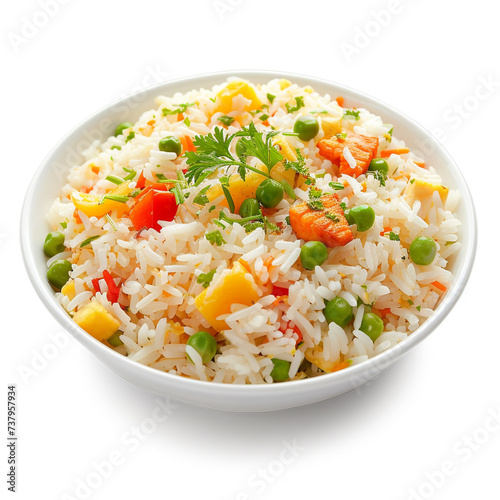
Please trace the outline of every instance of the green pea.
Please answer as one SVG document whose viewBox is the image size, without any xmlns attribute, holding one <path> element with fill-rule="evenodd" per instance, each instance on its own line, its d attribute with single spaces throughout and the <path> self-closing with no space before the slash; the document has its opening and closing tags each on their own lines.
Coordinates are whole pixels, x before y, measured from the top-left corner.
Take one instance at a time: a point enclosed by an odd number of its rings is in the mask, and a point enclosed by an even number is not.
<svg viewBox="0 0 500 500">
<path fill-rule="evenodd" d="M 65 239 L 64 235 L 61 232 L 55 231 L 48 233 L 45 239 L 43 247 L 44 252 L 47 257 L 52 257 L 59 253 L 63 252 L 65 249 L 64 241 Z"/>
<path fill-rule="evenodd" d="M 372 160 L 371 161 L 369 167 L 370 172 L 371 171 L 378 171 L 388 175 L 389 168 L 387 162 L 382 158 L 376 158 Z"/>
<path fill-rule="evenodd" d="M 328 302 L 323 312 L 328 323 L 335 323 L 342 327 L 346 326 L 353 318 L 352 308 L 351 307 L 346 300 L 340 297 L 336 297 Z"/>
<path fill-rule="evenodd" d="M 243 218 L 260 215 L 260 206 L 258 200 L 255 198 L 246 198 L 242 203 L 239 209 L 239 215 Z"/>
<path fill-rule="evenodd" d="M 172 152 L 179 156 L 182 150 L 182 144 L 180 140 L 175 136 L 167 136 L 160 140 L 159 145 L 159 150 L 165 152 Z"/>
<path fill-rule="evenodd" d="M 271 376 L 275 382 L 280 382 L 285 381 L 289 379 L 289 372 L 291 363 L 287 361 L 279 359 L 273 358 L 271 362 L 275 365 L 271 372 Z"/>
<path fill-rule="evenodd" d="M 125 129 L 127 129 L 134 126 L 133 125 L 133 124 L 129 122 L 124 122 L 117 126 L 117 127 L 114 135 L 117 136 L 121 135 Z"/>
<path fill-rule="evenodd" d="M 314 138 L 318 134 L 319 130 L 319 124 L 316 118 L 309 116 L 300 116 L 296 121 L 294 125 L 293 131 L 298 134 L 298 138 L 303 141 L 308 141 Z"/>
<path fill-rule="evenodd" d="M 374 209 L 367 205 L 359 205 L 348 210 L 345 215 L 347 220 L 349 224 L 356 224 L 358 232 L 363 232 L 368 230 L 373 226 L 375 219 L 375 214 Z"/>
<path fill-rule="evenodd" d="M 56 260 L 49 268 L 47 271 L 47 277 L 49 281 L 55 288 L 60 290 L 67 282 L 69 279 L 69 274 L 72 269 L 72 264 L 67 260 Z"/>
<path fill-rule="evenodd" d="M 273 208 L 277 206 L 282 200 L 284 195 L 284 189 L 282 185 L 277 181 L 273 179 L 268 178 L 263 181 L 257 188 L 256 193 L 256 198 L 264 207 L 269 208 Z"/>
<path fill-rule="evenodd" d="M 436 255 L 437 250 L 435 241 L 430 238 L 421 236 L 414 239 L 411 244 L 409 250 L 411 260 L 416 264 L 421 265 L 428 265 L 432 263 Z"/>
<path fill-rule="evenodd" d="M 308 241 L 302 246 L 300 254 L 301 261 L 302 265 L 305 269 L 312 270 L 317 266 L 321 266 L 325 262 L 328 257 L 328 250 L 326 246 L 322 242 L 318 241 Z"/>
<path fill-rule="evenodd" d="M 382 333 L 384 329 L 384 324 L 381 318 L 375 314 L 370 312 L 364 314 L 363 317 L 360 328 L 360 330 L 370 337 L 372 341 L 375 341 Z"/>
<path fill-rule="evenodd" d="M 199 331 L 193 335 L 188 339 L 187 344 L 196 350 L 202 359 L 202 363 L 207 363 L 212 360 L 216 352 L 217 348 L 217 342 L 213 336 L 207 332 L 203 331 Z M 192 363 L 191 358 L 186 353 L 187 360 Z"/>
</svg>

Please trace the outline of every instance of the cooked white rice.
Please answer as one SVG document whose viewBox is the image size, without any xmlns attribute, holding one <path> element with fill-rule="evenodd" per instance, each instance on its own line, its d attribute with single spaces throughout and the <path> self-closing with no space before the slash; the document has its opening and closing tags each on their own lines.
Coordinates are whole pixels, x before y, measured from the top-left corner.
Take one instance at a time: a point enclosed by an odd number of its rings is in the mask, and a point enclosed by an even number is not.
<svg viewBox="0 0 500 500">
<path fill-rule="evenodd" d="M 106 217 L 88 217 L 74 206 L 70 193 L 85 192 L 102 195 L 117 187 L 106 176 L 127 177 L 124 166 L 137 174 L 128 187 L 135 188 L 140 173 L 148 181 L 155 181 L 157 173 L 173 179 L 176 171 L 188 168 L 184 157 L 158 150 L 159 141 L 166 135 L 195 138 L 221 127 L 218 94 L 227 82 L 213 88 L 157 98 L 157 108 L 146 111 L 130 130 L 101 144 L 96 142 L 86 153 L 86 162 L 72 167 L 61 193 L 47 216 L 51 229 L 63 232 L 67 250 L 47 261 L 49 266 L 57 259 L 69 259 L 73 265 L 70 284 L 56 297 L 71 316 L 93 301 L 100 303 L 119 323 L 121 345 L 114 349 L 133 360 L 166 372 L 207 381 L 246 384 L 272 383 L 273 358 L 290 362 L 289 376 L 293 381 L 362 362 L 397 344 L 417 329 L 431 314 L 454 278 L 446 264 L 460 248 L 458 237 L 460 223 L 454 214 L 460 194 L 450 189 L 444 206 L 437 190 L 427 198 L 409 203 L 407 193 L 416 178 L 440 186 L 439 165 L 416 165 L 423 161 L 412 153 L 388 156 L 389 174 L 384 186 L 372 175 L 335 177 L 333 164 L 319 154 L 317 143 L 324 135 L 322 127 L 316 138 L 305 143 L 292 136 L 285 137 L 292 148 L 300 148 L 311 173 L 317 176 L 316 187 L 326 193 L 337 192 L 347 208 L 368 203 L 377 214 L 373 227 L 364 233 L 354 231 L 354 239 L 343 247 L 329 248 L 327 262 L 310 272 L 301 267 L 300 252 L 302 244 L 286 221 L 291 205 L 308 199 L 308 185 L 295 186 L 297 202 L 286 196 L 269 219 L 284 228 L 280 233 L 267 233 L 260 227 L 249 233 L 238 222 L 223 228 L 213 222 L 223 208 L 223 195 L 202 207 L 193 200 L 204 187 L 217 184 L 225 173 L 222 169 L 196 187 L 188 186 L 189 194 L 172 222 L 162 222 L 162 230 L 146 229 L 138 234 L 125 214 L 121 219 L 114 210 Z M 267 104 L 268 123 L 263 124 L 258 113 L 243 111 L 250 101 L 240 95 L 234 98 L 230 116 L 240 117 L 227 127 L 227 133 L 234 133 L 253 120 L 258 130 L 292 130 L 297 116 L 313 114 L 321 124 L 323 117 L 343 115 L 333 95 L 319 95 L 310 88 L 275 80 L 255 88 L 260 101 Z M 258 289 L 259 300 L 249 307 L 233 302 L 229 314 L 219 318 L 226 321 L 227 328 L 217 333 L 197 308 L 194 300 L 205 288 L 196 280 L 201 274 L 216 270 L 211 287 L 239 260 L 252 272 L 249 277 Z M 404 142 L 388 134 L 391 127 L 365 109 L 358 109 L 360 119 L 342 118 L 342 129 L 379 139 L 379 152 L 406 147 Z M 345 327 L 324 321 L 325 302 L 339 296 L 351 304 L 355 320 Z M 409 257 L 408 246 L 418 235 L 434 239 L 438 252 L 432 264 L 419 267 Z M 214 334 L 218 344 L 217 355 L 205 365 L 197 351 L 186 344 L 188 337 L 201 330 Z M 360 329 L 363 314 L 370 310 L 384 317 L 384 332 L 374 341 Z M 107 270 L 121 287 L 119 302 L 111 304 L 103 272 Z M 196 103 L 186 108 L 179 122 L 177 114 L 163 116 L 162 108 L 175 109 L 178 103 Z M 205 233 L 219 230 L 225 242 L 220 247 L 206 240 Z M 279 299 L 272 294 L 273 285 L 289 288 L 288 296 Z M 289 113 L 285 105 L 294 105 L 298 96 L 304 97 L 304 107 Z M 356 160 L 346 146 L 344 156 L 349 165 L 356 166 Z M 328 184 L 332 181 L 344 183 L 345 188 L 335 192 Z M 99 234 L 99 238 L 80 249 L 83 241 Z M 389 238 L 389 231 L 399 236 L 399 241 Z M 266 94 L 276 96 L 271 104 Z M 97 292 L 92 280 L 99 280 Z"/>
</svg>

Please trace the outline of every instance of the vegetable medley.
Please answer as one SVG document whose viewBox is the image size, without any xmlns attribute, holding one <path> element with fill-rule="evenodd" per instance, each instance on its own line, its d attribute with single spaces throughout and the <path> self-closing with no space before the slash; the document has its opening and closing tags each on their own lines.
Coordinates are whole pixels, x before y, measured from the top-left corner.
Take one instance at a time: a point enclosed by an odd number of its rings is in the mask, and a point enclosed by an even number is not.
<svg viewBox="0 0 500 500">
<path fill-rule="evenodd" d="M 64 297 L 75 322 L 93 337 L 127 356 L 133 349 L 131 339 L 140 346 L 137 334 L 125 336 L 123 313 L 140 326 L 146 324 L 150 332 L 158 325 L 158 310 L 154 320 L 147 321 L 147 313 L 131 309 L 133 291 L 120 269 L 140 267 L 119 256 L 109 260 L 114 263 L 79 285 L 75 281 L 81 275 L 82 255 L 97 259 L 99 239 L 124 224 L 135 242 L 159 237 L 166 227 L 185 224 L 184 210 L 206 222 L 204 237 L 212 246 L 214 254 L 229 251 L 229 237 L 238 224 L 248 236 L 258 230 L 273 241 L 286 234 L 288 239 L 300 240 L 300 250 L 290 267 L 297 269 L 301 280 L 310 280 L 324 268 L 342 285 L 347 284 L 343 248 L 356 253 L 366 241 L 391 245 L 391 267 L 401 264 L 422 275 L 439 261 L 443 242 L 423 232 L 405 229 L 403 221 L 381 213 L 375 202 L 380 197 L 388 206 L 393 198 L 403 199 L 409 217 L 421 219 L 423 228 L 433 223 L 431 210 L 437 202 L 445 209 L 449 189 L 434 180 L 432 171 L 400 141 L 393 147 L 393 126 L 380 122 L 378 134 L 370 134 L 360 124 L 372 119 L 366 110 L 344 106 L 343 98 L 315 100 L 316 107 L 311 106 L 313 90 L 309 87 L 300 88 L 285 80 L 278 81 L 276 95 L 244 81 L 233 80 L 214 92 L 208 103 L 194 102 L 177 103 L 157 109 L 148 122 L 117 124 L 111 154 L 149 139 L 159 126 L 161 139 L 152 146 L 159 163 L 148 168 L 131 157 L 128 165 L 115 168 L 112 155 L 105 165 L 86 162 L 85 176 L 65 189 L 60 202 L 70 207 L 45 239 L 43 249 L 48 259 L 47 280 Z M 273 296 L 270 307 L 279 310 L 279 328 L 252 341 L 257 350 L 252 355 L 268 358 L 263 364 L 263 382 L 280 382 L 345 369 L 363 355 L 344 346 L 334 358 L 324 353 L 329 330 L 346 332 L 348 343 L 360 338 L 374 346 L 385 331 L 403 331 L 401 307 L 418 316 L 422 308 L 429 309 L 429 292 L 437 299 L 445 293 L 450 283 L 432 279 L 420 286 L 418 293 L 409 292 L 393 278 L 384 295 L 390 295 L 399 285 L 405 292 L 386 306 L 380 296 L 371 301 L 368 293 L 357 294 L 326 291 L 314 317 L 324 329 L 319 341 L 315 341 L 299 316 L 287 315 L 296 278 L 288 279 L 287 270 L 280 268 L 279 256 L 271 255 L 265 263 L 270 278 L 264 284 L 256 274 L 254 263 L 233 256 L 225 268 L 200 269 L 191 277 L 188 294 L 204 328 L 194 331 L 185 314 L 165 314 L 169 325 L 178 330 L 177 342 L 183 345 L 183 363 L 216 372 L 215 362 L 229 341 L 232 313 L 257 304 L 265 296 Z M 292 340 L 288 355 L 262 355 L 257 348 L 279 336 Z M 370 273 L 383 285 L 391 270 Z M 296 351 L 301 351 L 301 361 L 290 376 Z M 374 193 L 368 202 L 356 203 L 359 194 Z M 161 354 L 161 341 L 154 364 L 169 358 Z M 296 90 L 283 105 L 286 90 Z M 456 244 L 456 234 L 443 246 Z M 89 234 L 76 245 L 78 234 Z M 211 126 L 202 127 L 200 116 Z M 160 261 L 153 267 L 162 270 Z"/>
</svg>

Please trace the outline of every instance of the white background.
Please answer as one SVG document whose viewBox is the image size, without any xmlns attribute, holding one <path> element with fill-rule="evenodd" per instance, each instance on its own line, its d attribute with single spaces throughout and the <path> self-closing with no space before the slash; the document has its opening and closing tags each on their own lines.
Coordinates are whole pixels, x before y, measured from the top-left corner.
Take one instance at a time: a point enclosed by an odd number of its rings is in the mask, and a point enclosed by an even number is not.
<svg viewBox="0 0 500 500">
<path fill-rule="evenodd" d="M 18 385 L 19 466 L 17 499 L 117 498 L 292 499 L 348 498 L 377 500 L 499 498 L 500 427 L 488 415 L 500 412 L 498 300 L 498 120 L 500 87 L 498 14 L 492 1 L 480 0 L 465 4 L 449 0 L 309 1 L 229 0 L 216 1 L 102 1 L 50 0 L 51 16 L 44 15 L 40 0 L 1 3 L 1 130 L 3 185 L 0 197 L 1 320 L 3 358 L 0 397 L 5 402 L 7 383 Z M 103 106 L 132 91 L 166 79 L 220 70 L 245 68 L 290 71 L 337 81 L 379 98 L 437 133 L 464 173 L 476 202 L 480 238 L 472 279 L 455 309 L 431 337 L 362 390 L 308 407 L 268 414 L 235 414 L 221 413 L 178 403 L 164 423 L 155 423 L 157 398 L 122 381 L 59 328 L 39 301 L 23 268 L 18 239 L 19 214 L 27 184 L 46 154 L 69 129 Z M 6 491 L 7 447 L 1 445 L 1 492 Z M 2 403 L 1 437 L 5 435 L 6 403 Z M 118 461 L 96 473 L 97 466 L 111 457 Z M 286 452 L 285 442 L 296 447 L 295 453 Z M 142 427 L 140 438 L 130 437 Z M 45 26 L 27 27 L 32 21 Z"/>
</svg>

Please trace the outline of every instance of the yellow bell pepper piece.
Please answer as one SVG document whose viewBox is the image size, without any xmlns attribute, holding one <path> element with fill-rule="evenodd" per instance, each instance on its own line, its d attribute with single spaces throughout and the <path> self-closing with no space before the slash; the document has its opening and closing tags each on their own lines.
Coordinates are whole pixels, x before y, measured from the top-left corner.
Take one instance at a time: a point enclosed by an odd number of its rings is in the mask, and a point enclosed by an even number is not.
<svg viewBox="0 0 500 500">
<path fill-rule="evenodd" d="M 75 284 L 74 282 L 71 278 L 63 287 L 61 290 L 61 293 L 66 296 L 71 300 L 72 300 L 76 297 L 75 290 Z"/>
<path fill-rule="evenodd" d="M 115 318 L 106 310 L 104 306 L 97 302 L 94 301 L 89 303 L 74 314 L 73 320 L 84 330 L 99 341 L 105 340 L 112 336 L 118 329 L 120 325 L 119 321 Z"/>
<path fill-rule="evenodd" d="M 313 348 L 307 348 L 304 354 L 305 358 L 313 364 L 322 370 L 327 373 L 331 373 L 334 369 L 340 362 L 340 358 L 334 361 L 326 361 L 323 357 L 323 346 L 321 341 L 320 344 Z"/>
<path fill-rule="evenodd" d="M 76 208 L 84 213 L 86 216 L 90 217 L 94 216 L 100 218 L 113 210 L 117 210 L 118 216 L 122 217 L 125 212 L 130 208 L 124 203 L 106 199 L 100 205 L 100 200 L 102 199 L 102 195 L 91 194 L 87 193 L 73 193 L 71 195 L 72 200 Z M 126 196 L 133 190 L 129 188 L 129 182 L 124 182 L 108 193 L 108 195 L 121 196 Z"/>
<path fill-rule="evenodd" d="M 280 79 L 279 81 L 280 89 L 283 90 L 287 88 L 293 84 L 288 80 L 286 79 Z"/>
<path fill-rule="evenodd" d="M 432 198 L 433 192 L 437 191 L 441 199 L 443 204 L 445 203 L 449 192 L 449 188 L 442 185 L 438 185 L 421 179 L 415 178 L 413 183 L 409 183 L 406 188 L 404 193 L 404 197 L 411 207 L 417 199 L 422 202 L 431 198 Z"/>
<path fill-rule="evenodd" d="M 341 133 L 342 129 L 341 125 L 342 117 L 335 118 L 331 117 L 326 117 L 321 119 L 321 126 L 323 130 L 325 139 L 329 138 L 336 134 Z"/>
<path fill-rule="evenodd" d="M 228 328 L 226 322 L 216 318 L 221 315 L 231 313 L 231 304 L 242 304 L 246 306 L 250 306 L 259 300 L 258 290 L 255 282 L 253 278 L 248 272 L 239 262 L 235 262 L 230 271 L 224 271 L 220 278 L 216 282 L 209 285 L 209 287 L 196 297 L 195 302 L 196 306 L 200 312 L 215 330 L 219 332 Z"/>
<path fill-rule="evenodd" d="M 252 102 L 244 107 L 244 111 L 250 111 L 258 109 L 262 106 L 262 102 L 258 98 L 254 87 L 247 82 L 239 81 L 234 81 L 227 84 L 217 95 L 217 100 L 216 111 L 226 114 L 233 111 L 233 98 L 241 94 L 245 98 L 250 100 Z"/>
</svg>

